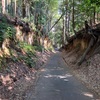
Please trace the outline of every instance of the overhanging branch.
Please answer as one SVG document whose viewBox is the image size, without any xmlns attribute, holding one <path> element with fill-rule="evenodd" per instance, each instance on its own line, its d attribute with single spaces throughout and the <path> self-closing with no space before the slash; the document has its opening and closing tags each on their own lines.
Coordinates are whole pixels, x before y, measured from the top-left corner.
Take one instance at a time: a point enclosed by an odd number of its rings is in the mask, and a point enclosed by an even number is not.
<svg viewBox="0 0 100 100">
<path fill-rule="evenodd" d="M 52 29 L 60 20 L 64 15 L 64 12 L 59 18 L 50 29 L 48 32 L 50 32 Z"/>
</svg>

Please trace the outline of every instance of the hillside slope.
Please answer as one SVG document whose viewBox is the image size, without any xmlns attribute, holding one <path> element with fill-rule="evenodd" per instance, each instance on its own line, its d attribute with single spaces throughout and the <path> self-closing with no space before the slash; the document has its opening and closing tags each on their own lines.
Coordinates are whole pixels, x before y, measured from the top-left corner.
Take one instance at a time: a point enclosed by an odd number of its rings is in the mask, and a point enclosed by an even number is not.
<svg viewBox="0 0 100 100">
<path fill-rule="evenodd" d="M 87 37 L 88 38 L 83 37 L 85 38 L 78 38 L 74 39 L 72 43 L 70 43 L 67 45 L 65 50 L 63 50 L 63 58 L 68 65 L 70 69 L 71 68 L 72 69 L 75 75 L 85 83 L 86 83 L 87 86 L 92 89 L 100 95 L 100 38 L 98 35 L 98 39 L 96 43 L 95 41 L 95 43 L 91 48 L 85 57 L 85 58 L 82 63 L 83 64 L 78 65 L 78 60 L 79 62 L 81 58 L 88 47 L 89 43 L 89 42 L 86 41 L 90 39 Z M 100 24 L 99 24 L 94 27 L 96 27 L 100 28 Z M 100 34 L 99 32 L 98 34 Z"/>
</svg>

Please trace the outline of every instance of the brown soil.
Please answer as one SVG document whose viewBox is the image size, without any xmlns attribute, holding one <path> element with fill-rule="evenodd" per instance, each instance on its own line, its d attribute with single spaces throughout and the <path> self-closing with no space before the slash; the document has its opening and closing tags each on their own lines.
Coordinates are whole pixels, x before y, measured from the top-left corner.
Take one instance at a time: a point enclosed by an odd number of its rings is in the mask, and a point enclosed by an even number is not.
<svg viewBox="0 0 100 100">
<path fill-rule="evenodd" d="M 84 62 L 79 66 L 78 67 L 77 62 L 83 53 L 83 52 L 78 49 L 80 48 L 71 47 L 71 49 L 69 50 L 63 50 L 62 57 L 63 55 L 63 58 L 68 66 L 73 72 L 75 76 L 79 78 L 81 81 L 82 79 L 82 82 L 86 83 L 87 86 L 94 91 L 100 95 L 100 55 L 99 53 L 97 48 L 94 52 L 96 53 L 94 55 L 92 51 L 93 56 L 92 54 L 92 56 L 88 55 L 87 56 Z"/>
<path fill-rule="evenodd" d="M 26 94 L 31 87 L 34 87 L 35 83 L 37 79 L 39 70 L 43 67 L 43 65 L 47 60 L 51 53 L 50 52 L 46 52 L 43 54 L 42 54 L 39 52 L 37 52 L 38 61 L 37 61 L 35 69 L 34 68 L 30 68 L 24 64 L 20 62 L 21 63 L 17 62 L 16 63 L 12 62 L 8 62 L 7 66 L 6 68 L 1 70 L 0 73 L 0 100 L 24 100 L 24 99 L 26 95 Z"/>
</svg>

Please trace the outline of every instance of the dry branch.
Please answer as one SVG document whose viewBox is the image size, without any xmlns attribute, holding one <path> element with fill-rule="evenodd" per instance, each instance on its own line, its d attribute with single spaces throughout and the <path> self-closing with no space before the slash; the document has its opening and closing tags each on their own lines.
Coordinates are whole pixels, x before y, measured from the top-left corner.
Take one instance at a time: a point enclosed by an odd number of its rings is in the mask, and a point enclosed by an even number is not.
<svg viewBox="0 0 100 100">
<path fill-rule="evenodd" d="M 87 54 L 93 45 L 94 41 L 94 38 L 92 37 L 87 48 L 81 57 L 77 64 L 80 65 L 81 65 L 85 58 Z"/>
</svg>

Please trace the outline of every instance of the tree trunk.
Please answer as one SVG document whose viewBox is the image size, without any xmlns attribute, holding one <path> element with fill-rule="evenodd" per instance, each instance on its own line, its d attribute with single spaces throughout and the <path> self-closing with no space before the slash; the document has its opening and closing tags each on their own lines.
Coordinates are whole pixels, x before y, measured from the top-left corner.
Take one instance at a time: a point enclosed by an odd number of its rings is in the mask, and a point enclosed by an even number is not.
<svg viewBox="0 0 100 100">
<path fill-rule="evenodd" d="M 11 11 L 10 12 L 13 17 L 14 14 L 13 9 L 14 11 L 13 6 L 13 0 L 11 0 Z"/>
<path fill-rule="evenodd" d="M 65 31 L 66 39 L 68 42 L 69 36 L 69 18 L 70 20 L 69 16 L 70 17 L 69 13 L 67 9 L 68 8 L 68 4 L 67 2 L 66 4 L 66 9 L 65 22 Z M 66 1 L 68 2 L 68 0 Z"/>
<path fill-rule="evenodd" d="M 67 26 L 68 30 L 68 34 L 70 31 L 70 19 L 71 15 L 69 11 L 68 16 L 68 28 Z"/>
<path fill-rule="evenodd" d="M 64 12 L 55 23 L 50 29 L 49 32 L 51 31 L 54 26 L 55 28 L 55 26 L 60 20 L 64 15 Z"/>
<path fill-rule="evenodd" d="M 80 65 L 81 65 L 85 58 L 87 54 L 93 45 L 94 42 L 94 38 L 92 37 L 87 48 L 80 59 L 77 64 Z"/>
<path fill-rule="evenodd" d="M 66 31 L 65 27 L 66 29 L 65 25 L 65 16 L 63 16 L 63 45 L 65 45 L 65 43 L 66 37 L 65 39 L 66 35 L 65 37 Z"/>
<path fill-rule="evenodd" d="M 22 0 L 22 16 L 23 18 L 26 17 L 26 13 L 25 4 L 25 0 Z"/>
<path fill-rule="evenodd" d="M 99 20 L 99 13 L 97 11 L 97 23 Z"/>
<path fill-rule="evenodd" d="M 28 2 L 26 5 L 26 17 L 29 18 L 30 18 L 30 6 Z"/>
<path fill-rule="evenodd" d="M 96 11 L 96 7 L 94 7 L 93 10 L 94 10 L 93 13 L 93 22 L 95 25 L 95 19 Z"/>
<path fill-rule="evenodd" d="M 73 0 L 73 4 L 72 13 L 72 23 L 73 31 L 75 27 L 74 16 L 75 12 L 74 7 L 74 0 Z"/>
<path fill-rule="evenodd" d="M 8 8 L 9 10 L 8 6 L 9 8 L 9 2 L 10 1 L 6 0 L 6 7 L 7 7 L 6 11 L 8 14 Z"/>
<path fill-rule="evenodd" d="M 17 5 L 17 1 L 15 0 L 15 17 L 16 15 Z"/>
<path fill-rule="evenodd" d="M 7 4 L 8 10 L 7 8 L 9 14 L 10 12 L 10 0 L 7 0 Z"/>
<path fill-rule="evenodd" d="M 2 13 L 5 14 L 5 0 L 2 0 Z"/>
</svg>

